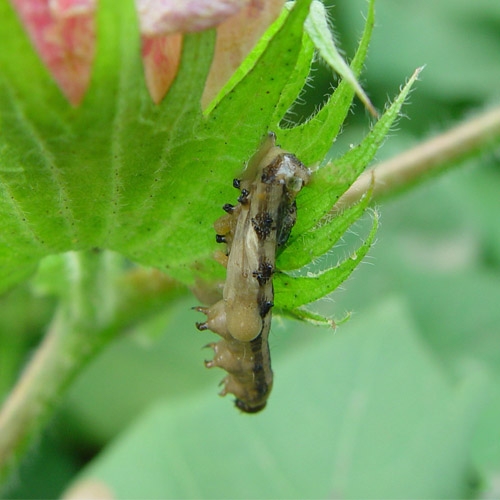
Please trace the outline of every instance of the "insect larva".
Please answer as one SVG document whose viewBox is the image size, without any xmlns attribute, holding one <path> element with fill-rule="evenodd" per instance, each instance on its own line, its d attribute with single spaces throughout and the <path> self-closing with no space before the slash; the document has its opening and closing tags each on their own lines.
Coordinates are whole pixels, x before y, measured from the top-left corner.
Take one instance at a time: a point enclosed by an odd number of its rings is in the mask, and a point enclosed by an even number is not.
<svg viewBox="0 0 500 500">
<path fill-rule="evenodd" d="M 250 161 L 241 178 L 234 181 L 233 185 L 240 190 L 238 205 L 224 205 L 225 214 L 215 222 L 216 240 L 227 244 L 227 262 L 220 258 L 227 267 L 227 274 L 222 299 L 209 308 L 202 307 L 196 308 L 207 316 L 206 322 L 196 324 L 200 330 L 209 329 L 223 337 L 221 341 L 208 345 L 214 349 L 214 359 L 205 363 L 207 367 L 219 366 L 229 372 L 223 381 L 224 387 L 221 394 L 233 393 L 236 397 L 236 406 L 245 412 L 254 413 L 264 408 L 271 390 L 273 378 L 268 343 L 274 295 L 272 280 L 277 249 L 286 243 L 296 218 L 295 196 L 310 179 L 310 171 L 293 155 L 276 147 L 274 134 L 269 134 L 265 142 Z"/>
</svg>

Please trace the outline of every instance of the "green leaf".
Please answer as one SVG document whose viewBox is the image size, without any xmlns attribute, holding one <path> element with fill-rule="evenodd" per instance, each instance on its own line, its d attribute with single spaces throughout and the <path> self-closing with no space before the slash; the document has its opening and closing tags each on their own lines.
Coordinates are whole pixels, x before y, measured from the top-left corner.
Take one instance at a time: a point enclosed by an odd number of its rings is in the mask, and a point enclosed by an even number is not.
<svg viewBox="0 0 500 500">
<path fill-rule="evenodd" d="M 360 202 L 340 213 L 333 212 L 324 217 L 316 226 L 298 236 L 292 235 L 283 251 L 278 257 L 277 266 L 280 270 L 285 271 L 298 269 L 310 263 L 330 250 L 355 221 L 360 218 L 369 204 L 371 197 L 371 193 L 367 193 Z"/>
<path fill-rule="evenodd" d="M 334 493 L 340 498 L 466 498 L 466 479 L 470 473 L 471 432 L 481 407 L 484 379 L 476 372 L 468 372 L 459 383 L 452 384 L 420 338 L 419 333 L 404 305 L 395 299 L 378 303 L 362 318 L 350 322 L 341 334 L 300 325 L 300 336 L 313 340 L 274 365 L 279 374 L 272 399 L 264 413 L 248 417 L 229 410 L 232 402 L 215 398 L 213 388 L 201 395 L 172 404 L 162 402 L 151 408 L 132 426 L 115 440 L 88 465 L 79 480 L 103 483 L 118 498 L 326 498 Z M 287 326 L 287 335 L 292 334 L 294 323 Z M 246 458 L 244 468 L 239 459 L 242 455 Z M 137 457 L 141 457 L 141 467 L 137 467 Z"/>
<path fill-rule="evenodd" d="M 322 2 L 316 0 L 311 3 L 310 13 L 306 21 L 305 27 L 314 44 L 320 55 L 328 65 L 342 77 L 353 88 L 360 99 L 373 116 L 378 116 L 368 97 L 357 80 L 355 74 L 346 63 L 340 54 L 337 48 L 327 21 L 328 16 L 325 7 Z M 373 0 L 370 6 L 370 10 L 373 11 Z"/>
<path fill-rule="evenodd" d="M 286 309 L 293 310 L 326 296 L 337 288 L 352 272 L 362 260 L 370 248 L 375 238 L 376 232 L 378 225 L 378 214 L 374 212 L 372 228 L 367 238 L 360 247 L 345 260 L 334 267 L 315 274 L 309 273 L 305 276 L 293 276 L 283 273 L 277 273 L 274 280 L 275 288 L 275 301 L 278 307 Z"/>
<path fill-rule="evenodd" d="M 283 89 L 280 98 L 280 100 L 275 109 L 274 115 L 271 121 L 272 125 L 272 130 L 278 132 L 280 129 L 280 125 L 288 111 L 292 108 L 294 103 L 302 90 L 305 82 L 308 80 L 312 61 L 314 56 L 314 46 L 308 34 L 303 32 L 301 51 L 297 59 L 297 63 L 295 69 L 286 85 Z"/>
<path fill-rule="evenodd" d="M 385 112 L 362 142 L 339 158 L 331 161 L 316 172 L 310 185 L 300 193 L 298 204 L 301 215 L 298 219 L 294 230 L 296 235 L 302 233 L 316 225 L 323 215 L 331 210 L 338 199 L 350 186 L 369 164 L 384 141 L 391 128 L 399 116 L 401 108 L 407 97 L 421 70 L 421 68 L 414 73 L 390 107 Z"/>
<path fill-rule="evenodd" d="M 353 86 L 346 80 L 342 80 L 330 98 L 320 110 L 307 122 L 293 128 L 287 128 L 277 131 L 279 140 L 283 148 L 294 152 L 306 165 L 313 166 L 324 160 L 334 140 L 338 134 L 350 108 L 355 92 Z M 374 0 L 370 0 L 363 36 L 360 41 L 358 49 L 351 65 L 351 69 L 354 75 L 358 78 L 364 63 L 368 49 L 374 24 Z"/>
<path fill-rule="evenodd" d="M 290 11 L 287 9 L 283 9 L 278 17 L 265 32 L 251 51 L 222 88 L 216 96 L 203 112 L 208 116 L 224 97 L 228 93 L 237 86 L 237 85 L 255 65 L 260 57 L 265 52 L 266 48 L 270 41 L 279 29 L 281 29 Z"/>
<path fill-rule="evenodd" d="M 206 32 L 185 36 L 180 69 L 172 88 L 160 107 L 153 104 L 146 90 L 140 56 L 138 31 L 133 2 L 124 3 L 104 0 L 99 5 L 98 25 L 99 39 L 91 86 L 81 106 L 76 109 L 67 104 L 30 47 L 10 7 L 2 3 L 0 27 L 6 34 L 0 57 L 0 207 L 2 211 L 0 245 L 2 287 L 6 287 L 25 277 L 42 257 L 56 253 L 97 247 L 114 250 L 142 264 L 159 268 L 185 283 L 193 283 L 195 276 L 214 280 L 223 271 L 212 259 L 214 244 L 212 223 L 221 213 L 219 206 L 236 196 L 231 187 L 231 180 L 257 148 L 268 127 L 281 93 L 295 71 L 310 1 L 299 2 L 268 41 L 266 48 L 249 71 L 217 104 L 207 117 L 201 114 L 200 99 L 212 56 L 214 32 Z M 249 94 L 254 104 L 248 107 Z"/>
<path fill-rule="evenodd" d="M 316 326 L 326 326 L 334 328 L 348 319 L 349 319 L 349 315 L 339 321 L 335 320 L 336 319 L 327 318 L 321 314 L 315 313 L 304 308 L 299 308 L 292 311 L 284 311 L 282 312 L 278 310 L 276 312 L 285 316 L 309 323 Z"/>
<path fill-rule="evenodd" d="M 211 131 L 215 127 L 221 127 L 220 119 L 224 120 L 222 126 L 226 125 L 229 133 L 224 139 L 230 148 L 233 142 L 243 142 L 242 138 L 249 134 L 253 137 L 258 137 L 260 141 L 267 131 L 277 103 L 281 97 L 283 90 L 296 74 L 295 70 L 299 56 L 305 58 L 302 49 L 303 25 L 306 18 L 311 0 L 306 0 L 295 3 L 293 10 L 287 17 L 285 23 L 277 32 L 270 41 L 265 51 L 256 64 L 239 83 L 235 88 L 231 90 L 209 115 L 206 129 Z M 252 142 L 250 151 L 255 151 L 257 144 Z M 253 102 L 249 107 L 248 99 L 251 94 Z M 275 68 L 278 62 L 280 71 Z M 256 135 L 255 128 L 259 129 Z"/>
</svg>

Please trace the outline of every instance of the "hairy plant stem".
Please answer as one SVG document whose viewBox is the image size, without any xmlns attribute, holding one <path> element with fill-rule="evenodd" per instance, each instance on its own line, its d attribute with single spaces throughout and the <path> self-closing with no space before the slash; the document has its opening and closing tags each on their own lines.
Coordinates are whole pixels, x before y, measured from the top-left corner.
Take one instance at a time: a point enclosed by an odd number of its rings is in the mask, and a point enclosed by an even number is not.
<svg viewBox="0 0 500 500">
<path fill-rule="evenodd" d="M 97 353 L 121 332 L 138 320 L 160 310 L 181 291 L 173 282 L 158 272 L 151 271 L 131 272 L 124 279 L 119 270 L 122 258 L 108 252 L 73 252 L 65 255 L 68 271 L 67 283 L 57 311 L 45 337 L 4 404 L 0 413 L 0 487 L 5 484 L 20 459 L 29 448 L 53 413 L 66 390 L 77 375 Z"/>
<path fill-rule="evenodd" d="M 438 174 L 451 166 L 459 163 L 479 153 L 500 145 L 500 106 L 483 113 L 467 121 L 388 160 L 375 165 L 372 169 L 365 171 L 337 202 L 333 211 L 341 210 L 357 203 L 363 195 L 372 189 L 372 199 L 376 201 L 408 189 L 430 176 Z"/>
<path fill-rule="evenodd" d="M 20 456 L 49 416 L 64 390 L 84 363 L 97 348 L 96 339 L 101 343 L 99 336 L 94 336 L 94 342 L 85 339 L 88 333 L 80 329 L 67 330 L 63 316 L 59 311 L 44 339 L 27 366 L 20 379 L 6 401 L 0 414 L 0 484 L 8 477 L 8 473 L 16 464 Z M 74 355 L 79 345 L 82 349 L 79 356 Z"/>
</svg>

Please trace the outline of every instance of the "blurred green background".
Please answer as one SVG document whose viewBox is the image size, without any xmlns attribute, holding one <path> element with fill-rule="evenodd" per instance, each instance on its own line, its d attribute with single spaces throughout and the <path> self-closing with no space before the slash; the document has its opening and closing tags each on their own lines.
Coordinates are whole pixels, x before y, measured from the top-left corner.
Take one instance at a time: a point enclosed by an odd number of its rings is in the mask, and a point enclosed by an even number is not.
<svg viewBox="0 0 500 500">
<path fill-rule="evenodd" d="M 216 386 L 224 373 L 204 369 L 202 361 L 211 355 L 200 348 L 212 339 L 211 334 L 197 332 L 193 324 L 200 316 L 189 309 L 198 302 L 192 296 L 178 301 L 162 315 L 125 334 L 97 358 L 76 381 L 51 424 L 14 479 L 8 498 L 49 498 L 59 496 L 75 477 L 102 481 L 119 498 L 499 498 L 500 492 L 500 161 L 498 152 L 488 153 L 379 206 L 382 221 L 377 244 L 350 280 L 318 308 L 339 319 L 352 310 L 352 318 L 334 331 L 275 318 L 271 339 L 275 386 L 266 412 L 254 416 L 240 415 L 232 406 L 230 398 L 218 399 Z M 417 66 L 426 65 L 403 118 L 377 158 L 390 157 L 463 119 L 500 102 L 500 3 L 489 0 L 462 1 L 452 0 L 378 0 L 376 29 L 362 83 L 380 110 Z M 37 297 L 27 284 L 0 298 L 0 388 L 5 394 L 38 343 L 54 306 L 50 299 Z M 340 0 L 330 10 L 339 43 L 348 57 L 353 53 L 363 25 L 364 0 Z M 356 142 L 368 131 L 369 119 L 359 102 L 332 150 L 333 156 Z M 320 64 L 314 73 L 316 94 L 309 93 L 306 112 L 322 100 L 331 85 L 328 73 Z M 347 255 L 350 243 L 357 244 L 365 229 L 361 221 L 328 258 L 335 261 Z"/>
</svg>

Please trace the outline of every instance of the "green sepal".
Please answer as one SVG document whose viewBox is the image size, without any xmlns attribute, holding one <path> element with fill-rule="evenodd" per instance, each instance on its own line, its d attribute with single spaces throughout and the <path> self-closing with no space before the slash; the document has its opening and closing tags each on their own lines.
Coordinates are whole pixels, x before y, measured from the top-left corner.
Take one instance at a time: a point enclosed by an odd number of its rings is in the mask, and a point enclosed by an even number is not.
<svg viewBox="0 0 500 500">
<path fill-rule="evenodd" d="M 419 75 L 420 68 L 414 73 L 395 100 L 388 108 L 361 143 L 337 159 L 331 161 L 314 173 L 313 181 L 300 194 L 297 202 L 301 215 L 297 220 L 294 230 L 295 234 L 301 234 L 314 227 L 323 216 L 330 211 L 340 197 L 352 184 L 371 162 L 400 114 L 401 109 L 412 87 Z"/>
<path fill-rule="evenodd" d="M 323 315 L 312 312 L 304 308 L 299 308 L 294 310 L 282 312 L 277 309 L 277 314 L 282 314 L 285 316 L 312 324 L 316 326 L 327 326 L 335 329 L 339 322 L 333 319 L 327 318 Z"/>
<path fill-rule="evenodd" d="M 67 102 L 36 55 L 10 6 L 1 4 L 0 27 L 5 34 L 0 59 L 0 253 L 1 264 L 0 289 L 26 278 L 43 256 L 96 247 L 113 250 L 141 264 L 161 269 L 185 283 L 192 283 L 196 276 L 212 280 L 223 273 L 211 257 L 215 247 L 212 224 L 221 214 L 220 206 L 236 198 L 231 181 L 255 150 L 269 127 L 275 107 L 297 66 L 297 59 L 302 50 L 303 24 L 309 10 L 310 0 L 299 1 L 268 40 L 266 47 L 245 76 L 222 98 L 208 115 L 202 115 L 200 99 L 212 57 L 214 33 L 209 31 L 185 36 L 179 72 L 165 100 L 158 106 L 152 103 L 146 88 L 140 54 L 140 40 L 133 2 L 101 0 L 98 11 L 98 44 L 91 85 L 81 105 L 75 109 Z"/>
<path fill-rule="evenodd" d="M 333 211 L 322 219 L 316 226 L 297 236 L 292 235 L 287 243 L 285 248 L 278 258 L 278 268 L 283 271 L 288 271 L 298 269 L 310 263 L 327 252 L 334 246 L 353 223 L 360 218 L 369 204 L 371 199 L 371 189 L 361 200 L 360 202 L 346 209 L 340 213 Z"/>
<path fill-rule="evenodd" d="M 292 151 L 305 165 L 313 166 L 324 160 L 333 142 L 337 136 L 348 113 L 356 91 L 349 81 L 343 79 L 329 99 L 319 111 L 307 122 L 292 128 L 284 128 L 277 131 L 280 144 L 285 149 Z M 374 25 L 374 0 L 370 0 L 364 31 L 354 58 L 351 64 L 351 70 L 354 76 L 358 77 L 365 61 Z"/>
<path fill-rule="evenodd" d="M 275 302 L 278 308 L 289 310 L 294 310 L 320 299 L 326 296 L 337 288 L 341 283 L 345 281 L 366 255 L 374 241 L 378 225 L 378 215 L 374 211 L 373 220 L 373 225 L 366 239 L 361 246 L 346 259 L 334 267 L 315 274 L 309 273 L 305 276 L 293 276 L 283 273 L 277 273 L 274 280 L 275 290 Z"/>
<path fill-rule="evenodd" d="M 345 81 L 353 88 L 358 97 L 373 116 L 378 116 L 368 97 L 362 88 L 354 73 L 349 67 L 340 54 L 335 42 L 332 31 L 328 25 L 328 15 L 324 4 L 318 0 L 314 0 L 311 5 L 310 12 L 305 24 L 306 31 L 310 36 L 322 59 Z M 370 6 L 370 13 L 373 17 L 373 7 L 374 3 L 372 0 Z"/>
</svg>

